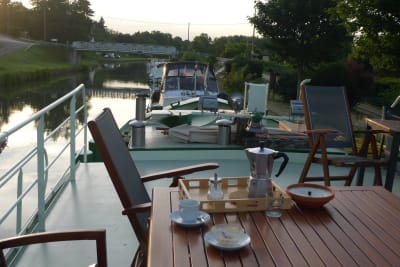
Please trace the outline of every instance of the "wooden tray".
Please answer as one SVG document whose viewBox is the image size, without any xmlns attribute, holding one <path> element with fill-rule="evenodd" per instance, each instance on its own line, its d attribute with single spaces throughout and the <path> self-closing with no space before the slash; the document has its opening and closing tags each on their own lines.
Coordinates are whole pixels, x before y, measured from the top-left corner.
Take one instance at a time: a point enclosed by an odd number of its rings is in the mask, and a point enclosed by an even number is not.
<svg viewBox="0 0 400 267">
<path fill-rule="evenodd" d="M 265 198 L 248 198 L 248 177 L 228 177 L 226 178 L 222 178 L 222 190 L 224 194 L 224 199 L 220 200 L 208 200 L 207 197 L 209 185 L 208 186 L 209 179 L 183 179 L 179 180 L 179 192 L 181 198 L 192 198 L 200 201 L 200 205 L 201 210 L 211 213 L 216 212 L 225 212 L 230 211 L 234 212 L 266 210 L 266 203 Z M 292 205 L 292 201 L 290 196 L 275 183 L 273 182 L 274 190 L 281 192 L 284 199 L 283 204 L 283 209 L 291 209 Z"/>
</svg>

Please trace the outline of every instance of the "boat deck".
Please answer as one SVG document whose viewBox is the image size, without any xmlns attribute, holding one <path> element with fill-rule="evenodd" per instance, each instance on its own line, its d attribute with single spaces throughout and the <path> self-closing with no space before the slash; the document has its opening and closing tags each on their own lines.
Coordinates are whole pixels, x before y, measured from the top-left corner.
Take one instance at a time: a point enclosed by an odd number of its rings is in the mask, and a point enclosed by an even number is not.
<svg viewBox="0 0 400 267">
<path fill-rule="evenodd" d="M 47 231 L 70 229 L 83 229 L 105 228 L 107 232 L 107 246 L 109 266 L 129 266 L 137 246 L 136 238 L 127 218 L 121 215 L 121 205 L 103 163 L 82 163 L 78 168 L 76 181 L 70 183 L 55 204 L 47 219 L 46 226 Z M 15 266 L 85 266 L 95 262 L 95 250 L 94 243 L 89 245 L 89 241 L 72 243 L 65 243 L 53 245 L 37 245 L 29 247 Z M 235 176 L 247 176 L 249 171 L 248 164 L 243 151 L 243 157 L 236 155 L 234 151 L 225 151 L 225 159 L 220 158 L 218 154 L 208 154 L 209 162 L 218 162 L 221 168 L 216 171 L 221 177 Z M 135 160 L 140 173 L 144 175 L 152 172 L 174 168 L 185 165 L 199 163 L 199 160 L 180 161 L 168 159 L 157 161 L 156 165 L 154 161 L 142 159 L 139 151 L 134 153 Z M 289 155 L 290 159 L 288 166 L 279 178 L 273 180 L 283 187 L 292 183 L 296 183 L 304 161 L 305 154 L 294 153 Z M 188 177 L 209 177 L 213 176 L 213 170 L 194 174 Z M 147 185 L 150 193 L 152 186 L 167 186 L 170 181 L 164 180 Z M 393 192 L 400 196 L 400 183 L 397 177 L 394 185 Z M 372 176 L 367 170 L 365 184 L 370 186 Z M 233 154 L 231 158 L 226 159 L 228 154 Z"/>
</svg>

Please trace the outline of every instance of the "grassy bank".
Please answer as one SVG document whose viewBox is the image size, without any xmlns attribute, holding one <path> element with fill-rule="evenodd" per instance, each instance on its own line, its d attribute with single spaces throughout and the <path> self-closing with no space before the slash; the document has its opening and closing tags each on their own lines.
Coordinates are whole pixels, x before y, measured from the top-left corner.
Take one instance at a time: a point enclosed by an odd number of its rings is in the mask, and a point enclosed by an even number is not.
<svg viewBox="0 0 400 267">
<path fill-rule="evenodd" d="M 69 56 L 69 52 L 64 46 L 48 45 L 34 45 L 28 49 L 18 50 L 0 57 L 0 85 L 5 86 L 10 86 L 32 81 L 36 81 L 49 78 L 54 75 L 58 75 L 65 72 L 78 71 L 82 69 L 82 65 L 72 65 L 68 63 Z"/>
<path fill-rule="evenodd" d="M 94 53 L 87 53 L 82 55 L 80 64 L 70 64 L 70 57 L 71 51 L 64 46 L 58 45 L 34 45 L 28 49 L 24 49 L 13 52 L 0 57 L 0 86 L 12 86 L 34 81 L 44 80 L 68 73 L 82 71 L 96 64 L 100 61 L 110 61 L 110 60 Z M 138 58 L 127 57 L 123 57 L 117 61 L 129 61 L 138 60 Z"/>
</svg>

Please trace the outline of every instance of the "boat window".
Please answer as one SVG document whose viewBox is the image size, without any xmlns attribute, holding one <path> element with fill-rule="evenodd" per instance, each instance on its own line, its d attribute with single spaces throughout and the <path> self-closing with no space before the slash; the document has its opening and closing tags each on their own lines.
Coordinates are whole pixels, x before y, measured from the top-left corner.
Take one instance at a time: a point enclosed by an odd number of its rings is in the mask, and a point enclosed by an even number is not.
<svg viewBox="0 0 400 267">
<path fill-rule="evenodd" d="M 194 80 L 192 76 L 188 77 L 180 77 L 180 89 L 183 90 L 194 90 Z"/>
<path fill-rule="evenodd" d="M 176 77 L 167 77 L 166 79 L 165 86 L 165 90 L 176 90 L 178 87 L 178 77 L 174 76 Z"/>
<path fill-rule="evenodd" d="M 194 70 L 193 66 L 187 65 L 182 65 L 180 69 L 180 76 L 185 77 L 192 77 L 194 74 Z"/>
<path fill-rule="evenodd" d="M 217 92 L 218 94 L 218 87 L 216 79 L 209 79 L 207 83 L 207 91 L 212 92 Z"/>
<path fill-rule="evenodd" d="M 174 77 L 178 76 L 178 73 L 179 69 L 177 68 L 172 68 L 168 69 L 168 71 L 166 75 L 168 77 L 172 77 L 170 76 Z"/>
</svg>

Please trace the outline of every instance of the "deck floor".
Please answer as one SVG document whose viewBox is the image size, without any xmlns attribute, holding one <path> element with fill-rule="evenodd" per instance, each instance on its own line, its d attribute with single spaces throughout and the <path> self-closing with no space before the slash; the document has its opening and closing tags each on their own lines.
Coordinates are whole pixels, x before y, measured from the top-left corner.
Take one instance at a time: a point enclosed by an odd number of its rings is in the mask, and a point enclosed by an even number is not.
<svg viewBox="0 0 400 267">
<path fill-rule="evenodd" d="M 105 228 L 107 237 L 107 252 L 109 266 L 130 266 L 131 261 L 137 246 L 137 242 L 132 228 L 127 218 L 121 214 L 122 207 L 103 163 L 80 164 L 77 172 L 76 181 L 69 184 L 58 200 L 47 218 L 46 225 L 46 231 L 55 231 L 69 229 L 92 229 Z M 52 245 L 35 245 L 28 248 L 16 266 L 87 266 L 95 262 L 95 243 L 88 241 L 68 242 Z"/>
<path fill-rule="evenodd" d="M 121 215 L 122 207 L 103 163 L 81 164 L 78 168 L 76 181 L 70 183 L 60 197 L 47 218 L 46 231 L 70 229 L 84 229 L 105 228 L 107 232 L 107 246 L 109 266 L 115 266 L 120 267 L 129 266 L 137 246 L 135 235 L 127 218 Z M 82 242 L 64 243 L 53 245 L 36 245 L 28 248 L 16 266 L 87 266 L 95 261 L 95 246 L 87 241 Z M 218 171 L 219 176 L 246 176 L 249 172 L 247 160 L 231 160 L 217 160 L 221 167 Z M 300 155 L 296 160 L 291 162 L 279 178 L 274 180 L 283 187 L 292 183 L 296 183 L 304 161 Z M 139 170 L 142 175 L 156 171 L 169 169 L 177 167 L 177 163 L 183 164 L 175 160 L 166 160 L 158 161 L 156 165 L 152 161 L 142 160 L 135 160 Z M 213 176 L 213 170 L 190 175 L 189 177 L 209 177 Z M 166 186 L 170 182 L 165 180 L 146 185 L 150 193 L 152 186 Z M 400 180 L 396 177 L 393 192 L 400 196 Z M 364 184 L 371 185 L 371 180 L 367 178 Z M 194 164 L 200 162 L 190 161 L 184 164 Z M 366 172 L 366 177 L 370 177 L 370 173 Z"/>
</svg>

